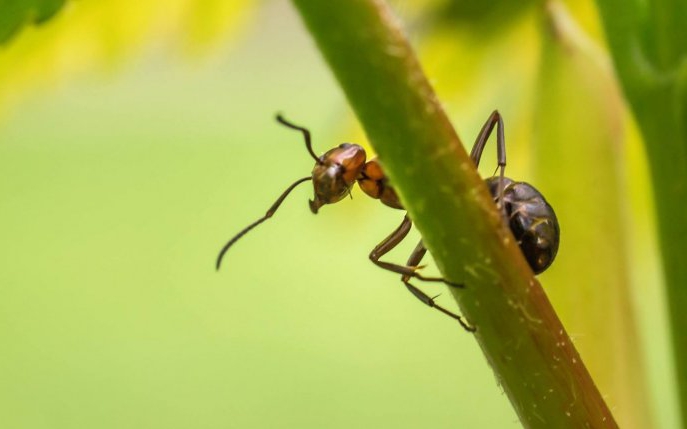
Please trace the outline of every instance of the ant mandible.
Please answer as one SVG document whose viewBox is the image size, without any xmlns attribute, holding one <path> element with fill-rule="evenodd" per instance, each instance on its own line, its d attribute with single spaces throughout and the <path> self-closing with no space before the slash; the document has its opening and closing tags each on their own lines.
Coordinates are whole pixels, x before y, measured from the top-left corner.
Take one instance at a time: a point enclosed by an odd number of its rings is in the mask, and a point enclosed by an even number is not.
<svg viewBox="0 0 687 429">
<path fill-rule="evenodd" d="M 560 233 L 559 225 L 554 211 L 539 191 L 526 182 L 517 182 L 504 176 L 506 161 L 504 127 L 501 115 L 495 110 L 483 126 L 469 155 L 477 167 L 486 143 L 494 128 L 497 127 L 497 159 L 499 174 L 485 180 L 492 197 L 501 211 L 529 265 L 536 275 L 549 268 L 555 257 L 558 249 Z M 356 182 L 367 195 L 392 208 L 405 210 L 396 193 L 390 185 L 376 157 L 366 162 L 366 151 L 357 144 L 343 143 L 318 157 L 313 151 L 310 133 L 306 128 L 297 126 L 277 114 L 276 119 L 280 124 L 302 133 L 309 154 L 316 161 L 311 176 L 298 179 L 285 190 L 263 216 L 243 229 L 226 243 L 219 253 L 216 264 L 218 271 L 225 254 L 234 243 L 255 227 L 272 217 L 289 193 L 300 184 L 312 180 L 314 187 L 314 199 L 309 201 L 311 211 L 316 214 L 323 205 L 336 203 L 349 195 Z M 427 251 L 421 239 L 404 266 L 379 260 L 401 242 L 411 230 L 412 222 L 407 213 L 401 224 L 369 253 L 369 259 L 381 268 L 403 275 L 401 281 L 413 295 L 425 304 L 457 320 L 466 331 L 474 332 L 475 328 L 464 321 L 462 317 L 436 304 L 434 299 L 410 283 L 411 278 L 431 282 L 442 282 L 452 287 L 463 288 L 463 284 L 453 283 L 441 277 L 426 277 L 417 272 L 420 263 Z"/>
</svg>

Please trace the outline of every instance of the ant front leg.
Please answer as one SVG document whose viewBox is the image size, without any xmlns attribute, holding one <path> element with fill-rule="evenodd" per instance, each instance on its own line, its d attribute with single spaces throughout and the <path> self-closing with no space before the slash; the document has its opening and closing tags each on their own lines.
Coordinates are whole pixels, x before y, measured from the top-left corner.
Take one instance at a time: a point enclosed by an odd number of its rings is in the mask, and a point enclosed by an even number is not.
<svg viewBox="0 0 687 429">
<path fill-rule="evenodd" d="M 463 287 L 463 285 L 453 283 L 443 278 L 437 277 L 425 277 L 416 271 L 421 267 L 415 266 L 407 266 L 381 261 L 380 258 L 397 246 L 407 235 L 411 228 L 412 222 L 406 213 L 400 226 L 395 230 L 386 238 L 373 249 L 369 255 L 370 260 L 380 268 L 400 274 L 404 276 L 416 278 L 423 281 L 434 282 L 441 282 L 453 287 Z"/>
<path fill-rule="evenodd" d="M 402 275 L 402 281 L 408 290 L 417 298 L 428 306 L 436 309 L 454 319 L 458 321 L 465 330 L 469 332 L 475 332 L 476 328 L 466 323 L 464 319 L 460 316 L 442 307 L 435 302 L 435 297 L 431 297 L 409 282 L 410 277 L 406 275 Z M 423 244 L 421 239 L 411 254 L 407 262 L 407 265 L 412 266 L 417 266 L 421 261 L 427 251 Z M 458 286 L 463 287 L 463 284 Z"/>
</svg>

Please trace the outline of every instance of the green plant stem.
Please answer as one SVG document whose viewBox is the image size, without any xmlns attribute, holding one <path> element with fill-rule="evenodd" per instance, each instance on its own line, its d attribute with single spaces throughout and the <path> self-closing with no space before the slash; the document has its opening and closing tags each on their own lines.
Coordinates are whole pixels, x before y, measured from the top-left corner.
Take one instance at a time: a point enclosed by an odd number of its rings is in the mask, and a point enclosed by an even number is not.
<svg viewBox="0 0 687 429">
<path fill-rule="evenodd" d="M 599 0 L 598 3 L 617 73 L 642 133 L 651 170 L 668 304 L 669 308 L 683 425 L 687 428 L 687 343 L 684 339 L 684 332 L 687 327 L 687 266 L 684 262 L 684 256 L 687 252 L 687 223 L 685 219 L 685 203 L 687 199 L 687 134 L 685 128 L 687 121 L 687 63 L 685 57 L 687 46 L 687 30 L 683 24 L 687 14 L 687 4 L 670 0 L 648 2 L 653 14 L 648 24 L 641 21 L 638 3 L 618 0 Z M 649 58 L 647 50 L 657 52 L 657 58 Z"/>
<path fill-rule="evenodd" d="M 466 288 L 452 291 L 464 315 L 477 329 L 475 336 L 525 427 L 532 428 L 551 428 L 618 427 L 537 280 L 533 276 L 510 232 L 503 222 L 484 184 L 437 100 L 394 16 L 383 1 L 359 0 L 324 2 L 320 0 L 293 0 L 323 54 L 340 83 L 386 170 L 444 276 L 453 281 L 465 283 Z"/>
</svg>

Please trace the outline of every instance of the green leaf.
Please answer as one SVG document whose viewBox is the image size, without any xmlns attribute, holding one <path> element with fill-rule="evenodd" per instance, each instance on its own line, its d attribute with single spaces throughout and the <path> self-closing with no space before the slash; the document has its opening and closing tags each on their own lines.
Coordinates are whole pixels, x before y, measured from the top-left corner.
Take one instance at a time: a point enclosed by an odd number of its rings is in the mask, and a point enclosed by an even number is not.
<svg viewBox="0 0 687 429">
<path fill-rule="evenodd" d="M 625 93 L 635 115 L 645 142 L 653 183 L 658 225 L 669 308 L 683 423 L 687 427 L 687 345 L 683 334 L 687 327 L 687 266 L 684 262 L 684 256 L 687 252 L 687 224 L 684 211 L 687 198 L 687 140 L 685 106 L 685 67 L 687 48 L 687 7 L 684 2 L 669 0 L 654 0 L 642 5 L 635 1 L 597 0 L 616 69 Z"/>
<path fill-rule="evenodd" d="M 56 14 L 64 4 L 66 0 L 0 0 L 0 44 L 5 43 L 24 26 L 30 24 L 39 24 L 47 20 Z"/>
<path fill-rule="evenodd" d="M 543 42 L 534 119 L 534 163 L 535 181 L 556 209 L 563 234 L 556 269 L 547 272 L 546 279 L 556 285 L 547 291 L 562 320 L 570 332 L 581 333 L 576 344 L 599 388 L 615 409 L 615 416 L 622 428 L 651 428 L 651 416 L 646 394 L 647 389 L 637 325 L 631 299 L 628 253 L 620 250 L 627 248 L 624 202 L 628 195 L 622 179 L 624 152 L 624 105 L 607 56 L 586 37 L 561 5 L 548 7 L 548 18 L 541 27 Z"/>
<path fill-rule="evenodd" d="M 482 0 L 460 0 L 458 1 L 451 1 L 447 3 L 441 12 L 443 18 L 453 23 L 462 27 L 471 26 L 482 27 L 484 31 L 481 32 L 487 37 L 498 32 L 518 17 L 528 12 L 532 6 L 541 5 L 541 0 L 528 0 L 522 1 L 502 0 L 486 2 Z"/>
</svg>

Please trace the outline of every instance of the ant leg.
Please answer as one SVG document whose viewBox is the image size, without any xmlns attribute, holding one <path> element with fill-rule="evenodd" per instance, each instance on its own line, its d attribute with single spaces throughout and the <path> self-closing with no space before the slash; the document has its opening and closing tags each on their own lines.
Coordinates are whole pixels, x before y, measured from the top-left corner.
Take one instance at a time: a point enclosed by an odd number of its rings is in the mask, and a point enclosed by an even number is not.
<svg viewBox="0 0 687 429">
<path fill-rule="evenodd" d="M 505 136 L 504 129 L 504 124 L 501 116 L 498 110 L 494 110 L 482 128 L 472 148 L 470 156 L 477 167 L 478 166 L 485 146 L 489 137 L 495 126 L 497 126 L 497 156 L 498 168 L 500 171 L 498 195 L 497 204 L 502 211 L 506 208 L 502 205 L 504 190 L 503 182 L 506 163 Z"/>
<path fill-rule="evenodd" d="M 405 275 L 402 277 L 402 281 L 406 287 L 415 297 L 428 306 L 436 309 L 458 321 L 465 330 L 469 332 L 475 332 L 476 328 L 466 323 L 462 317 L 438 305 L 433 298 L 428 295 L 409 282 L 410 277 Z M 417 266 L 425 255 L 427 250 L 424 246 L 421 239 L 418 244 L 410 256 L 407 262 L 407 265 L 412 266 Z"/>
<path fill-rule="evenodd" d="M 423 281 L 436 282 L 441 282 L 453 287 L 463 287 L 462 284 L 453 283 L 443 278 L 437 277 L 426 277 L 416 272 L 419 267 L 415 266 L 407 266 L 381 261 L 380 258 L 397 246 L 407 235 L 411 228 L 412 222 L 406 213 L 400 226 L 395 230 L 372 250 L 369 255 L 370 260 L 375 264 L 383 269 L 397 273 L 406 276 L 416 278 Z"/>
<path fill-rule="evenodd" d="M 483 150 L 486 145 L 488 139 L 492 132 L 494 127 L 498 125 L 497 130 L 497 159 L 499 168 L 504 169 L 506 165 L 505 140 L 503 120 L 498 110 L 494 110 L 483 126 L 474 144 L 469 157 L 471 157 L 476 166 L 478 166 L 482 155 Z"/>
<path fill-rule="evenodd" d="M 305 141 L 306 147 L 308 151 L 317 164 L 321 165 L 324 163 L 320 159 L 314 152 L 312 148 L 311 138 L 309 130 L 291 123 L 282 117 L 280 113 L 276 115 L 276 120 L 283 125 L 289 128 L 302 132 Z"/>
</svg>

